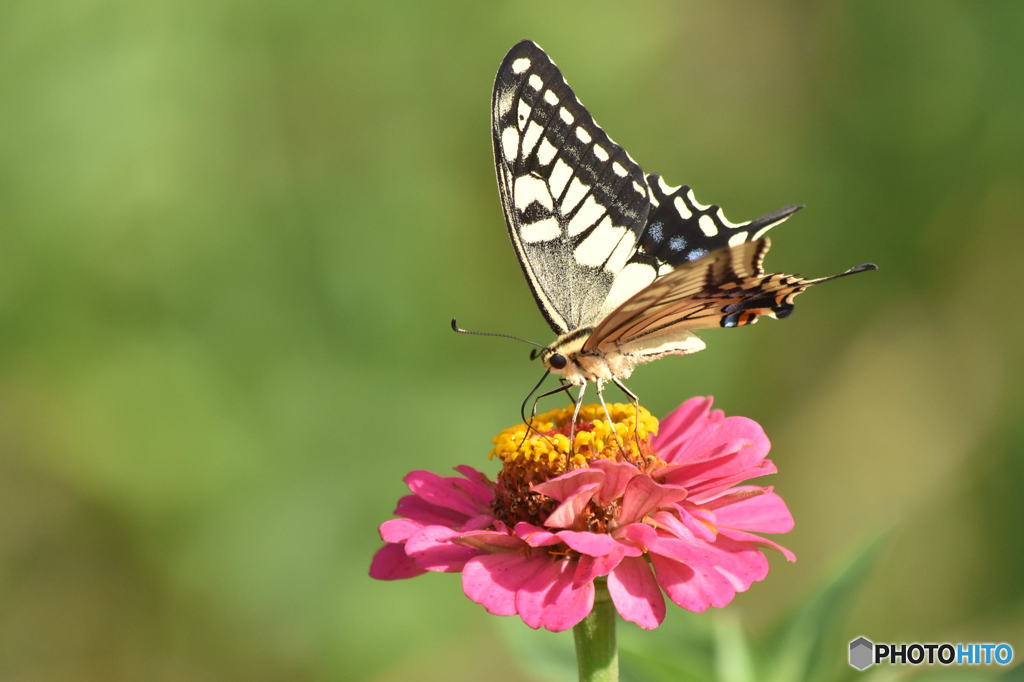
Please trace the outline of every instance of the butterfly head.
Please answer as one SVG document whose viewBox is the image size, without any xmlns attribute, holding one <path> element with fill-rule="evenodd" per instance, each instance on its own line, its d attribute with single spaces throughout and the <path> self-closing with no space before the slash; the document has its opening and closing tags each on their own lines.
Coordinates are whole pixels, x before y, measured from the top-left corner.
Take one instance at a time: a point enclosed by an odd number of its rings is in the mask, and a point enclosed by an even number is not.
<svg viewBox="0 0 1024 682">
<path fill-rule="evenodd" d="M 593 328 L 584 328 L 571 331 L 559 337 L 554 343 L 535 352 L 534 357 L 538 357 L 547 370 L 564 378 L 571 383 L 576 383 L 581 380 L 592 380 L 589 360 L 594 359 L 582 349 Z"/>
</svg>

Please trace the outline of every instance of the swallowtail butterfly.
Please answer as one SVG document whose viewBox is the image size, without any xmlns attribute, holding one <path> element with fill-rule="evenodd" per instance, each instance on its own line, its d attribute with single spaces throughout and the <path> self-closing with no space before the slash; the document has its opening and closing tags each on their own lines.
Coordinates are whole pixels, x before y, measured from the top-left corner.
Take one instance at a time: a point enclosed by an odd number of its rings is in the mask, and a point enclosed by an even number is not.
<svg viewBox="0 0 1024 682">
<path fill-rule="evenodd" d="M 597 125 L 546 53 L 534 42 L 524 41 L 511 48 L 497 72 L 492 101 L 493 146 L 500 198 L 510 238 L 539 308 L 558 337 L 538 353 L 546 369 L 580 389 L 577 411 L 588 383 L 595 383 L 600 394 L 606 382 L 614 382 L 636 401 L 622 383 L 638 365 L 669 355 L 688 355 L 706 347 L 693 330 L 751 325 L 761 316 L 784 318 L 793 311 L 793 299 L 808 287 L 834 278 L 876 268 L 867 263 L 833 276 L 807 280 L 787 273 L 765 274 L 762 263 L 771 243 L 764 235 L 799 209 L 791 205 L 745 223 L 729 222 L 719 206 L 700 204 L 689 186 L 672 187 L 656 174 L 648 174 Z"/>
</svg>

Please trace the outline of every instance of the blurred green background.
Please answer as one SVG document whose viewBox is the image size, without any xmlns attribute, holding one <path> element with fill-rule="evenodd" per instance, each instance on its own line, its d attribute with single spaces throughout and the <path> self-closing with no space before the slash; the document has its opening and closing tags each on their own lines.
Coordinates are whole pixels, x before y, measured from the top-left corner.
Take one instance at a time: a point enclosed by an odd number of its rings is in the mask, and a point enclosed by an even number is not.
<svg viewBox="0 0 1024 682">
<path fill-rule="evenodd" d="M 0 680 L 470 680 L 526 680 L 497 620 L 464 598 L 454 575 L 383 584 L 366 577 L 379 523 L 390 516 L 407 470 L 469 463 L 493 473 L 489 438 L 518 419 L 518 404 L 540 372 L 520 344 L 453 336 L 447 321 L 550 341 L 504 234 L 491 159 L 488 100 L 494 72 L 507 47 L 526 36 L 546 47 L 600 123 L 645 166 L 723 206 L 735 221 L 795 202 L 808 207 L 776 232 L 768 268 L 817 276 L 872 260 L 882 269 L 806 293 L 791 320 L 705 334 L 709 351 L 639 369 L 630 385 L 657 415 L 692 395 L 711 394 L 726 413 L 752 416 L 766 427 L 781 474 L 771 481 L 790 503 L 798 527 L 782 540 L 800 556 L 796 565 L 774 560 L 772 574 L 729 607 L 756 641 L 876 532 L 890 535 L 825 655 L 843 672 L 846 642 L 861 633 L 879 641 L 1008 641 L 1024 656 L 1024 452 L 1019 266 L 1024 208 L 1023 3 L 1012 1 L 700 3 L 386 3 L 10 0 L 0 28 Z"/>
</svg>

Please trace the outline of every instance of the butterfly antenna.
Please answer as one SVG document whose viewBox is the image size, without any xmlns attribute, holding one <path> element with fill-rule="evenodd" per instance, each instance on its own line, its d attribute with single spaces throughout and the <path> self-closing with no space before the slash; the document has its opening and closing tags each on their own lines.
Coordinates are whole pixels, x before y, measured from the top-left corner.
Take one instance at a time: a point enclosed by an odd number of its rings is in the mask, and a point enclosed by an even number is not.
<svg viewBox="0 0 1024 682">
<path fill-rule="evenodd" d="M 523 342 L 537 347 L 543 349 L 544 345 L 513 335 L 500 333 L 476 331 L 464 329 L 457 325 L 457 321 L 454 317 L 451 321 L 452 330 L 457 333 L 462 334 L 497 337 L 506 338 Z"/>
</svg>

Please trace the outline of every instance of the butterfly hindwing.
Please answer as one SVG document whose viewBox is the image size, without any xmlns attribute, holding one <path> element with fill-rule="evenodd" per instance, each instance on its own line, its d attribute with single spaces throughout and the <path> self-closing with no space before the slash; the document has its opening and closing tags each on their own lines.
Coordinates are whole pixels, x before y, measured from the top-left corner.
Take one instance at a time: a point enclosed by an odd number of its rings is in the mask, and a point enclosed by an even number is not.
<svg viewBox="0 0 1024 682">
<path fill-rule="evenodd" d="M 660 278 L 627 301 L 605 318 L 591 333 L 583 347 L 587 351 L 605 352 L 626 347 L 636 348 L 668 346 L 676 339 L 688 340 L 693 330 L 720 327 L 735 327 L 753 324 L 764 314 L 784 319 L 793 311 L 793 298 L 813 285 L 860 271 L 875 269 L 873 264 L 865 264 L 829 277 L 809 279 L 782 273 L 764 274 L 763 260 L 771 244 L 767 237 L 722 248 L 687 264 Z"/>
<path fill-rule="evenodd" d="M 720 249 L 683 265 L 660 278 L 625 302 L 601 321 L 589 337 L 583 349 L 600 351 L 676 327 L 694 328 L 717 311 L 735 300 L 721 303 L 720 292 L 739 288 L 739 283 L 760 277 L 763 273 L 762 261 L 770 245 L 766 238 L 758 240 Z"/>
</svg>

